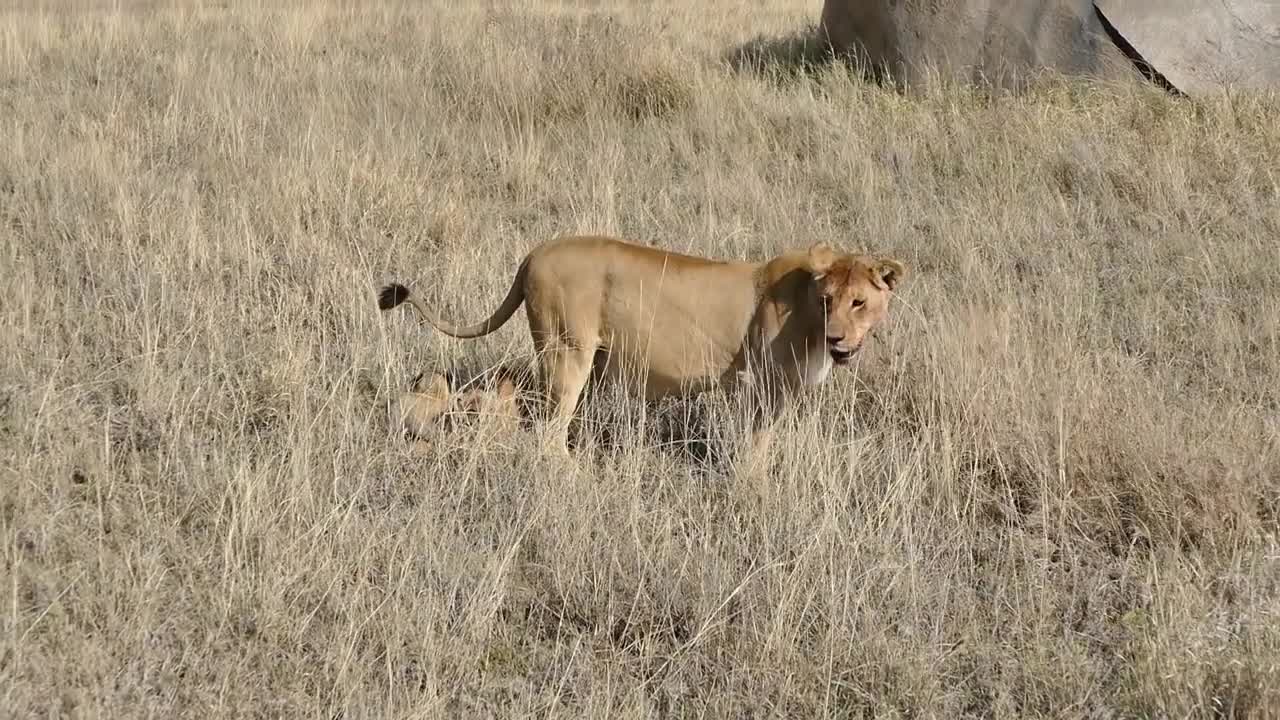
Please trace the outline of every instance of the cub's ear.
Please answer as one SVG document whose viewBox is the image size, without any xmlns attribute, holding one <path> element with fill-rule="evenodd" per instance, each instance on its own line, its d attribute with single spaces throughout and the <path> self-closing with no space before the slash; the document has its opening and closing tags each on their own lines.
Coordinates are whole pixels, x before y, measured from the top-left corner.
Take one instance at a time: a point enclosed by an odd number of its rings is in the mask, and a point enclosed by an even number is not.
<svg viewBox="0 0 1280 720">
<path fill-rule="evenodd" d="M 823 277 L 830 269 L 837 259 L 837 253 L 824 243 L 817 243 L 810 247 L 806 261 L 806 269 L 817 279 Z"/>
<path fill-rule="evenodd" d="M 900 282 L 906 273 L 905 265 L 895 260 L 887 258 L 881 258 L 876 260 L 872 267 L 872 274 L 875 281 L 885 289 L 892 291 Z"/>
<path fill-rule="evenodd" d="M 429 376 L 423 371 L 417 375 L 411 384 L 412 392 L 438 399 L 447 399 L 450 393 L 449 385 L 446 376 L 438 372 L 433 373 Z"/>
</svg>

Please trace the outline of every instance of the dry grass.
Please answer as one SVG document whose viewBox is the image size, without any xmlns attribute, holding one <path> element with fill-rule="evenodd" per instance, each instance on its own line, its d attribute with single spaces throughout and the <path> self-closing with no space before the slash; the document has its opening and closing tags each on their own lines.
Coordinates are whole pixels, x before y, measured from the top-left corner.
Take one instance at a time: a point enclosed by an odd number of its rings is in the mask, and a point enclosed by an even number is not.
<svg viewBox="0 0 1280 720">
<path fill-rule="evenodd" d="M 9 717 L 407 717 L 543 714 L 561 716 L 1264 717 L 1280 704 L 1280 101 L 1242 96 L 1186 104 L 1151 91 L 1045 82 L 1023 98 L 989 97 L 947 87 L 908 97 L 863 83 L 838 66 L 739 68 L 724 59 L 744 43 L 795 60 L 820 3 L 607 4 L 587 9 L 541 0 L 515 6 L 169 6 L 10 10 L 0 14 L 0 647 L 0 714 Z M 599 230 L 701 255 L 758 256 L 821 239 L 903 258 L 913 272 L 876 347 L 791 419 L 766 487 L 745 486 L 727 464 L 669 448 L 658 425 L 694 412 L 688 435 L 715 428 L 716 402 L 650 411 L 596 402 L 577 473 L 538 455 L 532 435 L 452 434 L 424 454 L 387 431 L 387 403 L 420 369 L 492 365 L 529 349 L 523 321 L 469 345 L 420 329 L 407 313 L 378 314 L 373 290 L 389 278 L 412 280 L 456 319 L 474 321 L 498 302 L 521 253 L 552 234 Z"/>
</svg>

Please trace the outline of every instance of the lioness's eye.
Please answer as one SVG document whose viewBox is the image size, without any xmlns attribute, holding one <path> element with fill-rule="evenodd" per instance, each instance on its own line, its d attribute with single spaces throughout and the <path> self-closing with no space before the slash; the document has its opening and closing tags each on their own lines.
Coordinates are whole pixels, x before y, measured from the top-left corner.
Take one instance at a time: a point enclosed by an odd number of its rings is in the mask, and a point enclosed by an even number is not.
<svg viewBox="0 0 1280 720">
<path fill-rule="evenodd" d="M 851 303 L 851 307 L 854 309 L 861 307 L 865 304 L 865 300 L 854 298 Z"/>
</svg>

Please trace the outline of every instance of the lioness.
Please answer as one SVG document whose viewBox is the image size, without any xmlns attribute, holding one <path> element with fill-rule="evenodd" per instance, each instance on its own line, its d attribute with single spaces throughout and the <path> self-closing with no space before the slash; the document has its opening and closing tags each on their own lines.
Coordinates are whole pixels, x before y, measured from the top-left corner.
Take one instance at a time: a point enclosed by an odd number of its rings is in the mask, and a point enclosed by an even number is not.
<svg viewBox="0 0 1280 720">
<path fill-rule="evenodd" d="M 478 323 L 459 327 L 442 320 L 403 284 L 390 284 L 379 290 L 378 305 L 384 311 L 408 301 L 427 323 L 456 338 L 477 338 L 500 328 L 523 302 L 544 385 L 552 405 L 553 443 L 566 452 L 568 425 L 584 387 L 593 375 L 601 379 L 639 381 L 646 399 L 701 392 L 714 387 L 747 387 L 753 396 L 755 445 L 765 441 L 784 401 L 803 386 L 823 383 L 833 366 L 846 364 L 862 346 L 868 333 L 885 318 L 891 293 L 906 271 L 897 260 L 838 252 L 823 244 L 787 252 L 764 263 L 711 260 L 640 246 L 609 237 L 559 237 L 532 250 L 521 263 L 506 298 L 492 316 Z"/>
</svg>

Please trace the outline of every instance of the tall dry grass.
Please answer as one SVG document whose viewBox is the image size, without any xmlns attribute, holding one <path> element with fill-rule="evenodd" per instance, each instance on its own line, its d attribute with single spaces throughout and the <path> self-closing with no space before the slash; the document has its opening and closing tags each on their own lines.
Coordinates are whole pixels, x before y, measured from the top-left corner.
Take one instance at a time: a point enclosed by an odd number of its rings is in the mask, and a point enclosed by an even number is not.
<svg viewBox="0 0 1280 720">
<path fill-rule="evenodd" d="M 795 66 L 820 3 L 535 3 L 512 4 L 89 4 L 11 9 L 0 14 L 0 569 L 0 714 L 8 717 L 477 716 L 1268 717 L 1280 706 L 1280 414 L 1280 101 L 1245 94 L 1184 103 L 1148 90 L 1045 81 L 1024 97 L 990 96 L 947 86 L 908 96 L 866 84 L 838 65 Z M 489 366 L 529 351 L 522 320 L 480 342 L 453 342 L 373 305 L 379 282 L 410 279 L 457 320 L 479 319 L 499 301 L 521 254 L 549 236 L 580 231 L 617 233 L 660 247 L 717 256 L 759 257 L 819 239 L 900 257 L 912 272 L 875 347 L 790 418 L 763 486 L 668 443 L 663 422 L 721 438 L 717 400 L 659 409 L 593 402 L 577 471 L 540 456 L 532 433 L 443 435 L 429 452 L 414 452 L 386 426 L 387 403 L 419 369 Z M 755 70 L 725 60 L 746 42 L 782 64 Z"/>
</svg>

